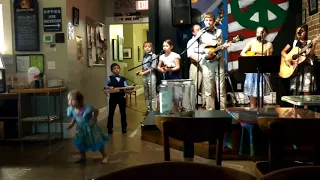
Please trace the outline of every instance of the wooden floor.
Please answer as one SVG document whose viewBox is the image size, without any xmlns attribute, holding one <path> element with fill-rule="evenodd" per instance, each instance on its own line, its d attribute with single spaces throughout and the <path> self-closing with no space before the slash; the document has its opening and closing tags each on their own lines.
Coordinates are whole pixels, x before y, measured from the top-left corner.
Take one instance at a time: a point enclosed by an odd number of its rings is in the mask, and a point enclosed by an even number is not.
<svg viewBox="0 0 320 180">
<path fill-rule="evenodd" d="M 163 147 L 157 143 L 151 143 L 141 139 L 141 124 L 145 110 L 145 103 L 143 96 L 137 97 L 137 107 L 132 100 L 132 105 L 127 108 L 128 134 L 121 134 L 121 127 L 119 110 L 115 113 L 114 122 L 114 132 L 111 136 L 111 141 L 107 143 L 106 150 L 109 157 L 109 163 L 105 164 L 100 164 L 101 156 L 99 152 L 88 152 L 87 157 L 87 162 L 84 164 L 79 164 L 73 163 L 74 157 L 79 155 L 79 153 L 72 143 L 72 139 L 54 143 L 51 148 L 52 155 L 48 156 L 48 144 L 44 143 L 24 144 L 21 148 L 20 143 L 0 143 L 0 180 L 58 180 L 68 180 L 75 179 L 84 180 L 92 179 L 106 173 L 132 166 L 150 163 L 160 162 L 164 162 Z M 255 163 L 251 161 L 229 161 L 223 160 L 222 166 L 231 168 L 251 174 L 255 176 Z M 184 159 L 183 154 L 180 150 L 170 149 L 172 161 L 189 161 L 208 164 L 215 164 L 216 161 L 196 156 L 192 159 Z M 106 120 L 102 120 L 100 124 L 103 129 L 106 130 Z"/>
</svg>

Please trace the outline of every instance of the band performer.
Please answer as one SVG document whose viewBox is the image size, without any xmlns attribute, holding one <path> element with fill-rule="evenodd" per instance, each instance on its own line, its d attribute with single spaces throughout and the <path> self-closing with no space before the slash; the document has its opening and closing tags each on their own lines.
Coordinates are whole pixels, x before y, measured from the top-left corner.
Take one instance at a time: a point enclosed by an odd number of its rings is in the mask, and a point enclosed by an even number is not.
<svg viewBox="0 0 320 180">
<path fill-rule="evenodd" d="M 181 79 L 180 68 L 180 59 L 181 59 L 180 55 L 172 51 L 173 47 L 173 44 L 171 40 L 166 40 L 163 42 L 163 46 L 164 54 L 162 54 L 159 58 L 158 69 L 160 72 L 164 74 L 164 78 L 165 80 L 176 79 Z"/>
<path fill-rule="evenodd" d="M 285 57 L 287 56 L 287 54 L 292 47 L 297 47 L 302 48 L 308 44 L 312 42 L 312 46 L 306 50 L 305 55 L 306 53 L 306 60 L 302 62 L 302 63 L 298 65 L 299 67 L 295 69 L 295 71 L 291 77 L 290 84 L 290 90 L 296 92 L 296 94 L 298 93 L 302 93 L 305 95 L 310 95 L 312 91 L 312 89 L 316 89 L 315 85 L 314 77 L 312 72 L 313 66 L 312 56 L 314 55 L 314 51 L 316 46 L 318 42 L 318 37 L 314 38 L 312 41 L 308 39 L 308 28 L 307 24 L 297 28 L 296 31 L 295 39 L 292 44 L 292 46 L 288 44 L 287 43 L 286 47 L 282 50 L 281 55 Z M 307 108 L 307 106 L 304 107 Z"/>
<path fill-rule="evenodd" d="M 272 43 L 264 39 L 267 35 L 267 29 L 264 27 L 258 27 L 256 30 L 256 39 L 250 41 L 244 48 L 241 53 L 241 56 L 271 56 L 273 52 L 273 47 Z M 258 73 L 246 73 L 246 76 L 244 86 L 244 94 L 250 97 L 250 107 L 254 108 L 257 107 L 257 89 L 258 85 L 257 83 Z M 259 97 L 262 97 L 262 91 L 264 96 L 266 96 L 270 94 L 270 90 L 267 86 L 267 82 L 265 81 L 269 81 L 269 78 L 270 74 L 264 74 L 266 75 L 261 75 L 260 80 L 259 87 L 260 91 L 259 93 Z M 263 87 L 263 92 L 262 89 L 262 83 L 264 84 Z M 262 103 L 264 102 L 259 101 Z M 263 53 L 262 51 L 263 48 Z"/>
<path fill-rule="evenodd" d="M 153 43 L 146 41 L 148 42 L 144 42 L 144 52 L 145 54 L 142 61 L 143 66 L 142 67 L 142 71 L 138 71 L 136 74 L 139 76 L 143 76 L 144 87 L 144 91 L 145 99 L 147 107 L 147 112 L 148 114 L 151 110 L 156 111 L 157 107 L 156 90 L 156 83 L 157 81 L 155 71 L 157 67 L 157 63 L 155 59 L 157 58 L 157 55 L 152 52 L 153 47 Z M 151 63 L 146 63 L 149 62 Z"/>
<path fill-rule="evenodd" d="M 208 30 L 201 36 L 200 41 L 200 47 L 199 52 L 205 53 L 202 56 L 203 59 L 200 62 L 203 72 L 203 84 L 204 92 L 203 96 L 206 107 L 207 110 L 211 110 L 215 109 L 215 98 L 219 93 L 220 89 L 220 109 L 222 110 L 226 109 L 226 98 L 225 75 L 225 61 L 222 55 L 221 51 L 216 53 L 215 59 L 207 59 L 205 58 L 208 52 L 205 47 L 208 46 L 218 46 L 222 45 L 223 41 L 222 34 L 222 30 L 215 27 L 215 17 L 213 13 L 209 12 L 204 15 L 204 23 Z M 226 44 L 224 48 L 225 49 L 230 45 Z M 220 82 L 217 81 L 220 80 Z"/>
<path fill-rule="evenodd" d="M 197 63 L 199 63 L 199 59 L 201 58 L 201 54 L 199 54 L 199 52 L 194 51 L 198 48 L 199 44 L 197 40 L 196 42 L 196 37 L 201 28 L 200 25 L 196 24 L 191 28 L 193 36 L 188 42 L 186 46 L 190 48 L 187 51 L 187 55 L 189 59 L 190 57 L 191 62 L 189 72 L 189 78 L 192 79 L 195 85 L 198 89 L 199 90 L 195 92 L 201 92 L 203 95 L 202 90 L 202 68 L 199 64 L 197 69 Z M 197 98 L 198 94 L 197 93 L 195 97 Z M 202 101 L 204 104 L 203 98 Z"/>
</svg>

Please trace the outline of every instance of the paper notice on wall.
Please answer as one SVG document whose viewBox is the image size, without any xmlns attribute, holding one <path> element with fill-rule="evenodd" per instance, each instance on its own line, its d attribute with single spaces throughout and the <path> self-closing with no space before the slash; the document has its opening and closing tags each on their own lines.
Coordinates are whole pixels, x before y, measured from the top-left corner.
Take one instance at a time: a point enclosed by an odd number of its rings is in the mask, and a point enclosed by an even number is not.
<svg viewBox="0 0 320 180">
<path fill-rule="evenodd" d="M 1 58 L 3 58 L 3 60 L 4 64 L 9 65 L 9 64 L 13 64 L 14 60 L 13 62 L 13 57 L 11 56 L 6 56 Z"/>
<path fill-rule="evenodd" d="M 57 68 L 56 67 L 55 61 L 48 61 L 47 66 L 48 70 L 52 70 Z"/>
<path fill-rule="evenodd" d="M 30 67 L 30 60 L 29 56 L 16 56 L 17 68 L 17 72 L 27 72 Z"/>
</svg>

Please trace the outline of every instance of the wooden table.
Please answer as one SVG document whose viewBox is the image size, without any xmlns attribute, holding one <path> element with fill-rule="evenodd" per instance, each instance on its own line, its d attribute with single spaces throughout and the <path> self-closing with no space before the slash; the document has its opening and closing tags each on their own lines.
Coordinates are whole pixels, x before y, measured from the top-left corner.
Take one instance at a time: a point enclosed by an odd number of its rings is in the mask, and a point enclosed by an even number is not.
<svg viewBox="0 0 320 180">
<path fill-rule="evenodd" d="M 277 108 L 271 108 L 265 107 L 267 108 L 262 108 L 260 112 L 259 111 L 258 113 L 256 108 L 228 108 L 227 111 L 234 119 L 240 123 L 257 124 L 257 118 L 260 117 L 269 117 L 290 118 L 319 118 L 319 113 L 314 112 L 310 110 L 306 110 L 301 108 L 287 108 L 283 107 Z"/>
<path fill-rule="evenodd" d="M 260 119 L 259 128 L 264 132 L 264 136 L 268 137 L 266 142 L 269 146 L 268 152 L 269 150 L 269 165 L 264 162 L 258 163 L 257 167 L 259 174 L 264 174 L 270 165 L 270 159 L 278 159 L 274 162 L 279 162 L 279 159 L 283 159 L 283 153 L 280 152 L 284 149 L 284 144 L 278 143 L 277 146 L 272 148 L 277 150 L 279 154 L 275 154 L 274 151 L 269 148 L 271 147 L 270 140 L 270 136 L 266 132 L 271 130 L 268 123 L 261 126 L 261 118 L 282 119 L 286 121 L 290 124 L 288 120 L 303 119 L 316 119 L 320 118 L 319 113 L 304 109 L 300 108 L 263 108 L 258 114 L 256 109 L 248 108 L 229 108 L 228 111 L 231 116 L 240 123 L 246 124 L 257 127 L 258 125 L 258 118 Z M 278 135 L 275 139 L 279 139 Z M 298 121 L 293 121 L 296 122 Z M 274 142 L 273 145 L 274 147 Z"/>
<path fill-rule="evenodd" d="M 214 120 L 220 118 L 230 118 L 230 116 L 226 111 L 212 110 L 196 110 L 193 117 L 189 117 L 192 118 L 199 119 L 199 124 L 201 119 L 202 118 L 212 118 L 212 120 Z M 184 149 L 183 147 L 184 157 L 187 158 L 193 158 L 194 156 L 194 145 L 195 144 L 191 143 L 184 142 Z M 169 116 L 180 117 L 180 115 L 181 114 L 177 113 L 170 115 L 160 115 L 159 111 L 158 113 L 157 111 L 156 116 Z M 155 121 L 158 128 L 162 131 L 163 125 L 162 127 L 162 122 Z M 232 124 L 238 124 L 238 122 L 234 120 L 233 119 Z"/>
<path fill-rule="evenodd" d="M 305 106 L 303 105 L 312 106 L 319 106 L 320 104 L 320 95 L 306 95 L 302 96 L 283 96 L 282 95 L 281 100 L 289 103 L 296 106 Z"/>
<path fill-rule="evenodd" d="M 62 124 L 63 118 L 62 104 L 63 102 L 62 97 L 62 93 L 68 89 L 65 87 L 59 87 L 55 88 L 48 88 L 26 89 L 11 89 L 9 93 L 4 93 L 0 94 L 0 98 L 18 97 L 17 104 L 17 117 L 1 117 L 6 119 L 10 118 L 14 118 L 18 120 L 18 140 L 23 141 L 39 141 L 48 140 L 50 145 L 51 140 L 59 137 L 63 138 Z M 35 124 L 35 131 L 37 131 L 37 124 L 42 123 L 48 123 L 48 134 L 34 134 L 32 135 L 23 133 L 22 130 L 23 123 L 31 125 L 31 124 Z M 47 115 L 43 116 L 38 116 L 36 112 L 36 95 L 43 94 L 47 96 Z M 32 94 L 34 103 L 33 102 L 34 107 L 32 106 L 31 112 L 27 113 L 28 115 L 24 114 L 22 109 L 22 105 L 27 105 L 27 107 L 31 107 L 32 104 L 26 104 L 31 102 L 26 102 L 22 103 L 22 96 L 25 94 Z M 60 129 L 61 129 L 60 133 L 50 133 L 50 123 L 54 123 L 52 122 L 56 122 L 60 124 Z M 49 96 L 54 95 L 52 94 L 60 96 L 59 97 L 60 104 L 59 105 L 60 110 L 58 112 L 57 108 L 55 99 L 54 101 L 54 105 L 51 104 Z M 55 110 L 54 114 L 50 114 L 49 112 L 52 108 Z"/>
</svg>

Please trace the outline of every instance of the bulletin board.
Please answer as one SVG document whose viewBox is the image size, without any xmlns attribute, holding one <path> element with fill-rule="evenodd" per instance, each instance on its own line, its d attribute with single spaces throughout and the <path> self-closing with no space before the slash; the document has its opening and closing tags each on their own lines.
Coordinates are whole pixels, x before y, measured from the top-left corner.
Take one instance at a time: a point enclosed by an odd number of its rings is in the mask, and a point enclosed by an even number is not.
<svg viewBox="0 0 320 180">
<path fill-rule="evenodd" d="M 28 55 L 24 54 L 22 55 L 16 55 L 16 68 L 17 72 L 24 72 L 26 73 L 30 67 L 36 67 L 41 71 L 39 72 L 44 73 L 44 55 L 42 54 L 32 54 Z"/>
</svg>

